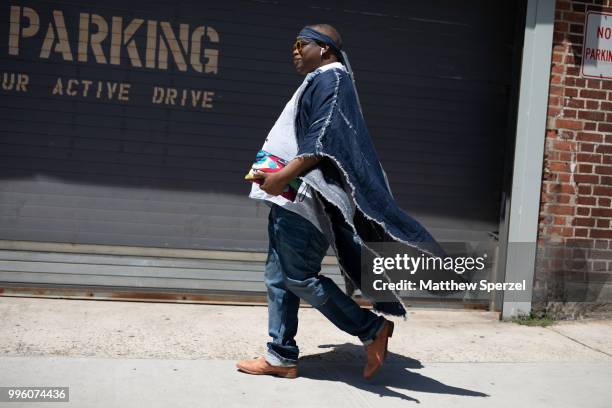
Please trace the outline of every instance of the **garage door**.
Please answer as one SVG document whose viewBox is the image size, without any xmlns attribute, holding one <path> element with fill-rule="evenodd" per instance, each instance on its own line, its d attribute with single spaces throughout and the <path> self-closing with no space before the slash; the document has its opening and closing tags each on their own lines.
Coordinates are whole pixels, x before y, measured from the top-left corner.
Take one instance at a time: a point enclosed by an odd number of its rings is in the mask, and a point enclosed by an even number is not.
<svg viewBox="0 0 612 408">
<path fill-rule="evenodd" d="M 303 78 L 292 70 L 290 43 L 302 26 L 322 21 L 339 28 L 353 66 L 366 120 L 398 203 L 442 240 L 486 239 L 487 232 L 498 229 L 506 147 L 512 128 L 512 90 L 515 85 L 524 17 L 515 1 L 337 2 L 196 1 L 154 2 L 108 0 L 102 3 L 85 1 L 29 2 L 27 6 L 7 4 L 0 8 L 4 39 L 1 48 L 3 84 L 0 111 L 0 240 L 164 248 L 267 251 L 267 207 L 246 198 L 250 188 L 242 178 L 279 113 Z"/>
</svg>

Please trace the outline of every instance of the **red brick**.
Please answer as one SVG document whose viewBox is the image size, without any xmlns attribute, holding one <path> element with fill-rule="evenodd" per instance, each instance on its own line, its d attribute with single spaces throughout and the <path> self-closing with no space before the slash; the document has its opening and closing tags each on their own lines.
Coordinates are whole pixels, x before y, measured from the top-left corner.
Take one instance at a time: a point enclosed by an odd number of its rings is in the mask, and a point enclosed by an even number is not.
<svg viewBox="0 0 612 408">
<path fill-rule="evenodd" d="M 591 195 L 592 191 L 592 186 L 586 185 L 582 185 L 578 186 L 578 194 L 583 195 Z"/>
<path fill-rule="evenodd" d="M 596 154 L 578 153 L 576 159 L 577 157 L 577 161 L 582 162 L 602 163 L 601 162 L 601 156 L 600 154 Z"/>
<path fill-rule="evenodd" d="M 548 230 L 550 234 L 558 235 L 568 237 L 570 237 L 574 235 L 573 230 L 573 228 L 565 227 L 549 227 Z"/>
<path fill-rule="evenodd" d="M 552 117 L 556 117 L 561 116 L 561 108 L 559 107 L 549 107 L 548 109 L 547 116 Z"/>
<path fill-rule="evenodd" d="M 572 225 L 577 226 L 590 227 L 594 227 L 595 225 L 595 220 L 592 218 L 581 217 L 577 217 L 573 219 Z"/>
<path fill-rule="evenodd" d="M 612 209 L 606 208 L 601 208 L 595 207 L 594 209 L 593 207 L 591 213 L 593 217 L 605 217 L 612 218 Z"/>
<path fill-rule="evenodd" d="M 568 75 L 575 76 L 579 76 L 581 75 L 579 67 L 568 67 L 566 71 L 567 76 Z M 578 95 L 573 95 L 576 96 Z"/>
<path fill-rule="evenodd" d="M 559 195 L 555 196 L 555 202 L 561 204 L 569 204 L 571 197 L 572 196 L 566 195 Z"/>
<path fill-rule="evenodd" d="M 578 118 L 581 119 L 589 120 L 594 121 L 601 121 L 605 120 L 605 114 L 604 112 L 592 111 L 579 111 L 578 114 Z"/>
<path fill-rule="evenodd" d="M 608 145 L 602 144 L 597 146 L 596 151 L 597 153 L 606 154 L 612 154 L 612 145 Z"/>
<path fill-rule="evenodd" d="M 579 207 L 576 209 L 576 213 L 577 215 L 588 216 L 590 215 L 590 208 L 586 207 Z"/>
<path fill-rule="evenodd" d="M 583 152 L 594 152 L 595 148 L 595 145 L 590 143 L 581 143 L 580 146 L 580 151 Z"/>
<path fill-rule="evenodd" d="M 573 246 L 577 248 L 592 248 L 593 244 L 593 240 L 581 239 L 568 239 L 565 243 L 569 246 Z"/>
<path fill-rule="evenodd" d="M 601 80 L 593 79 L 588 79 L 587 82 L 587 87 L 590 89 L 601 89 Z"/>
<path fill-rule="evenodd" d="M 575 194 L 575 187 L 571 184 L 560 184 L 556 183 L 554 184 L 548 184 L 547 191 L 550 193 L 557 194 L 561 193 L 562 194 Z"/>
<path fill-rule="evenodd" d="M 567 97 L 577 97 L 578 95 L 578 90 L 574 88 L 565 88 L 565 90 L 564 95 Z M 572 68 L 568 67 L 567 70 L 568 71 Z M 563 88 L 562 91 L 563 92 Z M 563 95 L 563 93 L 561 94 Z"/>
<path fill-rule="evenodd" d="M 600 103 L 599 101 L 591 100 L 587 100 L 586 103 L 586 108 L 589 109 L 599 109 Z"/>
<path fill-rule="evenodd" d="M 575 150 L 575 142 L 571 141 L 558 140 L 554 140 L 553 143 L 553 147 L 555 150 L 564 151 L 570 151 Z"/>
<path fill-rule="evenodd" d="M 589 230 L 585 228 L 576 228 L 575 231 L 574 235 L 577 237 L 586 237 L 588 236 L 588 232 Z"/>
<path fill-rule="evenodd" d="M 582 89 L 579 94 L 581 98 L 594 99 L 605 100 L 607 96 L 607 92 L 603 91 L 590 90 L 586 89 Z"/>
<path fill-rule="evenodd" d="M 595 172 L 598 174 L 607 175 L 612 175 L 612 166 L 596 166 Z"/>
<path fill-rule="evenodd" d="M 584 141 L 591 142 L 600 143 L 603 141 L 603 137 L 601 134 L 585 132 L 578 132 L 577 135 L 576 140 L 579 141 Z"/>
<path fill-rule="evenodd" d="M 576 130 L 582 130 L 584 126 L 584 123 L 579 121 L 574 120 L 562 119 L 556 119 L 555 123 L 557 128 L 571 129 Z"/>
<path fill-rule="evenodd" d="M 585 122 L 584 130 L 589 131 L 593 131 L 597 130 L 597 124 L 594 122 L 587 122 L 586 124 Z"/>
<path fill-rule="evenodd" d="M 604 123 L 599 123 L 597 127 L 597 130 L 601 132 L 612 132 L 612 124 Z"/>
<path fill-rule="evenodd" d="M 612 203 L 612 199 L 604 197 L 598 197 L 598 205 L 602 207 L 610 207 Z"/>
<path fill-rule="evenodd" d="M 593 195 L 604 196 L 608 196 L 612 197 L 612 186 L 593 186 Z"/>
<path fill-rule="evenodd" d="M 576 98 L 572 98 L 574 99 L 570 99 L 566 102 L 565 106 L 573 108 L 583 109 L 585 106 L 585 100 Z M 612 103 L 609 104 L 612 105 Z M 549 103 L 550 105 L 550 100 Z M 604 102 L 607 103 L 609 102 Z"/>
<path fill-rule="evenodd" d="M 590 237 L 595 238 L 603 238 L 612 239 L 612 229 L 591 229 L 590 232 Z"/>
<path fill-rule="evenodd" d="M 601 109 L 607 111 L 612 111 L 612 103 L 610 102 L 601 102 Z"/>
<path fill-rule="evenodd" d="M 555 52 L 559 52 L 563 53 L 565 52 L 567 48 L 565 44 L 561 42 L 562 43 L 554 43 L 553 41 L 553 51 Z"/>
<path fill-rule="evenodd" d="M 557 181 L 562 183 L 566 183 L 570 182 L 571 178 L 571 174 L 567 173 L 557 173 L 556 175 L 556 179 Z M 566 154 L 569 155 L 569 153 Z M 566 160 L 569 161 L 569 159 Z M 561 153 L 564 154 L 566 153 Z"/>
<path fill-rule="evenodd" d="M 576 199 L 576 203 L 580 205 L 585 205 L 592 206 L 596 205 L 596 197 L 590 196 L 578 196 Z"/>
<path fill-rule="evenodd" d="M 573 109 L 563 109 L 563 114 L 562 116 L 567 118 L 571 118 L 575 119 L 577 115 L 577 111 Z"/>
<path fill-rule="evenodd" d="M 578 174 L 574 174 L 574 179 L 577 183 L 582 184 L 598 184 L 599 182 L 599 176 L 595 175 Z"/>
<path fill-rule="evenodd" d="M 550 96 L 548 102 L 549 106 L 556 107 L 560 106 L 560 104 L 561 98 L 558 96 Z"/>
<path fill-rule="evenodd" d="M 555 215 L 553 224 L 556 225 L 566 225 L 567 223 L 567 219 L 569 218 L 562 216 L 556 216 Z"/>
<path fill-rule="evenodd" d="M 609 228 L 610 226 L 610 220 L 608 219 L 597 219 L 597 227 L 600 228 Z"/>
<path fill-rule="evenodd" d="M 551 73 L 554 74 L 564 74 L 565 70 L 565 65 L 563 64 L 553 64 L 551 68 Z M 563 62 L 562 60 L 561 62 Z"/>
<path fill-rule="evenodd" d="M 602 89 L 611 90 L 612 90 L 612 81 L 608 80 L 603 80 L 602 83 Z"/>
<path fill-rule="evenodd" d="M 554 95 L 563 96 L 563 92 L 564 88 L 562 86 L 558 86 L 552 85 L 549 88 L 549 95 Z"/>
<path fill-rule="evenodd" d="M 550 214 L 567 215 L 573 215 L 574 213 L 574 209 L 572 206 L 558 205 L 552 205 L 548 206 L 548 211 Z"/>
<path fill-rule="evenodd" d="M 593 171 L 593 165 L 587 164 L 579 164 L 578 167 L 578 172 L 581 174 L 591 174 Z"/>
<path fill-rule="evenodd" d="M 562 129 L 558 131 L 561 139 L 574 139 L 575 134 L 576 132 L 572 130 L 571 130 Z"/>
<path fill-rule="evenodd" d="M 553 172 L 557 171 L 562 172 L 570 172 L 569 163 L 563 162 L 550 162 L 548 165 L 548 169 Z"/>
</svg>

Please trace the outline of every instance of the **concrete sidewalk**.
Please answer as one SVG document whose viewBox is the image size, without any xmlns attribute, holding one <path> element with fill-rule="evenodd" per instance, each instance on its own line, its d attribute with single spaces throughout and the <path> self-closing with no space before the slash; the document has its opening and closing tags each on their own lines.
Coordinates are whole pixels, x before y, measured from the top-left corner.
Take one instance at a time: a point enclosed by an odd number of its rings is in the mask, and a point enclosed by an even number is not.
<svg viewBox="0 0 612 408">
<path fill-rule="evenodd" d="M 477 311 L 417 309 L 409 312 L 409 320 L 395 319 L 396 329 L 390 341 L 388 360 L 372 382 L 360 378 L 365 359 L 363 347 L 357 339 L 338 330 L 314 309 L 300 308 L 300 325 L 297 341 L 301 351 L 300 378 L 292 380 L 243 374 L 235 371 L 234 360 L 262 355 L 267 340 L 267 308 L 259 306 L 225 306 L 190 304 L 93 301 L 0 297 L 0 367 L 0 386 L 70 386 L 70 402 L 53 405 L 78 407 L 171 406 L 335 407 L 404 406 L 408 403 L 425 403 L 433 407 L 450 405 L 460 407 L 494 406 L 565 407 L 609 407 L 612 394 L 612 320 L 563 322 L 547 328 L 522 326 L 497 320 L 497 313 Z M 37 404 L 0 403 L 0 406 L 41 406 Z"/>
</svg>

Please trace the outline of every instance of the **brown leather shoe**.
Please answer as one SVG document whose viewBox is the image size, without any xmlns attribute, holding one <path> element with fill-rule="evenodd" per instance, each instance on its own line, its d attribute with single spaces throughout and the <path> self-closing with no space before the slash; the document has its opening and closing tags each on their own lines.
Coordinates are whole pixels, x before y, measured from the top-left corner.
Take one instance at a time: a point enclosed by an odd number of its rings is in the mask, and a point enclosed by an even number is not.
<svg viewBox="0 0 612 408">
<path fill-rule="evenodd" d="M 363 371 L 363 377 L 366 379 L 370 379 L 381 367 L 387 355 L 388 342 L 388 338 L 391 337 L 394 329 L 394 322 L 387 320 L 385 320 L 384 326 L 372 342 L 366 346 L 367 356 L 367 363 Z"/>
<path fill-rule="evenodd" d="M 259 357 L 251 360 L 242 360 L 236 363 L 236 367 L 241 371 L 249 374 L 260 375 L 271 375 L 286 378 L 296 378 L 298 374 L 297 366 L 286 367 L 280 366 L 274 366 L 268 363 L 264 357 Z"/>
</svg>

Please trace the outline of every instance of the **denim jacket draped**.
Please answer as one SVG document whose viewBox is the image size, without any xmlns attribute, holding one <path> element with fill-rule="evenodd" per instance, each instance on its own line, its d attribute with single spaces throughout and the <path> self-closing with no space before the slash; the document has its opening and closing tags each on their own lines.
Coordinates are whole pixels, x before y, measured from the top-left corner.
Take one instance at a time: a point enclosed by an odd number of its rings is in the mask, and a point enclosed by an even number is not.
<svg viewBox="0 0 612 408">
<path fill-rule="evenodd" d="M 446 252 L 420 223 L 400 208 L 393 197 L 358 103 L 356 92 L 349 74 L 344 69 L 327 69 L 310 72 L 305 79 L 307 83 L 300 97 L 295 122 L 295 130 L 298 147 L 298 156 L 321 156 L 325 159 L 300 178 L 340 211 L 346 222 L 352 229 L 362 249 L 369 250 L 367 242 L 395 242 L 402 243 L 414 250 L 433 256 L 446 257 Z M 374 303 L 374 309 L 389 314 L 406 316 L 399 293 L 395 292 L 397 302 L 384 302 Z M 342 269 L 343 259 L 338 255 L 342 272 L 359 286 L 360 279 L 356 275 L 361 271 Z M 453 271 L 436 275 L 436 280 L 451 279 L 458 281 L 465 280 Z M 453 292 L 431 292 L 438 295 L 445 295 Z M 360 256 L 355 253 L 343 256 Z M 342 237 L 335 236 L 336 241 Z"/>
</svg>

